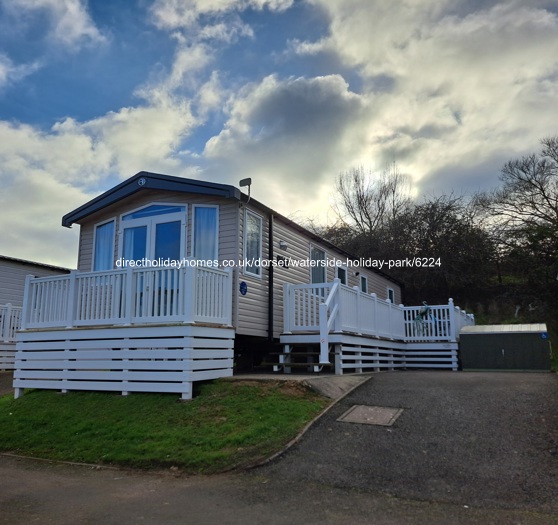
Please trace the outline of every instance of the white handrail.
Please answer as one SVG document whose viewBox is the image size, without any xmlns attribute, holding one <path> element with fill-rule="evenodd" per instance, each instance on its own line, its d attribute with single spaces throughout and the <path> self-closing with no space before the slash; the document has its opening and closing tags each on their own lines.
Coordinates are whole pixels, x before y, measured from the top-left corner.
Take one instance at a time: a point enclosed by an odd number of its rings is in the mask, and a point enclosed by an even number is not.
<svg viewBox="0 0 558 525">
<path fill-rule="evenodd" d="M 159 322 L 201 322 L 232 325 L 232 275 L 229 269 L 188 266 L 184 268 L 131 268 L 97 272 L 73 272 L 69 275 L 53 277 L 37 278 L 27 277 L 23 319 L 25 328 L 90 326 L 109 324 L 126 325 Z"/>
<path fill-rule="evenodd" d="M 12 343 L 15 342 L 15 334 L 21 327 L 22 309 L 21 307 L 13 306 L 10 302 L 4 305 L 0 305 L 0 341 L 8 343 Z"/>
<path fill-rule="evenodd" d="M 393 304 L 388 300 L 379 299 L 375 294 L 366 294 L 356 287 L 351 288 L 342 284 L 337 280 L 327 285 L 329 289 L 326 297 L 317 293 L 320 287 L 325 288 L 325 285 L 285 285 L 284 308 L 285 332 L 320 332 L 320 362 L 328 356 L 329 333 L 333 331 L 342 331 L 368 336 L 388 338 L 396 340 L 412 342 L 444 341 L 454 342 L 458 339 L 461 328 L 466 325 L 474 324 L 474 316 L 454 306 L 451 298 L 446 305 L 429 306 L 425 314 L 424 306 L 407 307 Z M 318 322 L 315 322 L 316 304 L 318 300 Z"/>
</svg>

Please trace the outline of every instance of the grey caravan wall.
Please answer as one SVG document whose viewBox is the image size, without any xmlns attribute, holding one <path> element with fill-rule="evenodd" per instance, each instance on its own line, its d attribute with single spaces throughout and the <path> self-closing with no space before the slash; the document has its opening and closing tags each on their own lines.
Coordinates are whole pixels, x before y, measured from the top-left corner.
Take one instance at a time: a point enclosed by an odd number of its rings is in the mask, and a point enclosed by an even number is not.
<svg viewBox="0 0 558 525">
<path fill-rule="evenodd" d="M 47 277 L 70 273 L 70 270 L 66 268 L 53 266 L 0 255 L 0 305 L 11 304 L 18 307 L 23 305 L 24 292 L 26 276 L 31 275 L 38 277 Z"/>
</svg>

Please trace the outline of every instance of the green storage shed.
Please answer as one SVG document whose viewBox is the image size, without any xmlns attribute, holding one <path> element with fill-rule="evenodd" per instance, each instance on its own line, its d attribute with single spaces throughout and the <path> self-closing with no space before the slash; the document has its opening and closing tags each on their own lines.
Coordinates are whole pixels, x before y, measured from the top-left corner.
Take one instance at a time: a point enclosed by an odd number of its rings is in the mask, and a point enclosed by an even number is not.
<svg viewBox="0 0 558 525">
<path fill-rule="evenodd" d="M 478 370 L 549 371 L 551 367 L 551 348 L 546 325 L 540 322 L 539 324 L 497 325 L 481 325 L 464 327 L 460 332 L 459 349 L 460 362 L 462 370 Z"/>
</svg>

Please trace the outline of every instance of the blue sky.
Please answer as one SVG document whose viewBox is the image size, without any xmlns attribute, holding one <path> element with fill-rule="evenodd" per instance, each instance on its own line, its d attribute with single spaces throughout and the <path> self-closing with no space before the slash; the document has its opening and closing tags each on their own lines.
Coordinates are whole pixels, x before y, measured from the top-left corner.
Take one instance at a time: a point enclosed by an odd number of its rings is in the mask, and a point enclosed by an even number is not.
<svg viewBox="0 0 558 525">
<path fill-rule="evenodd" d="M 61 216 L 115 184 L 141 170 L 236 184 L 243 177 L 253 177 L 252 195 L 286 215 L 332 222 L 335 176 L 357 165 L 380 173 L 393 160 L 411 178 L 415 192 L 469 192 L 496 186 L 500 167 L 506 160 L 537 150 L 542 137 L 558 134 L 558 1 L 431 0 L 392 2 L 377 0 L 0 0 L 0 253 L 57 264 L 76 266 L 78 231 L 60 227 Z"/>
</svg>

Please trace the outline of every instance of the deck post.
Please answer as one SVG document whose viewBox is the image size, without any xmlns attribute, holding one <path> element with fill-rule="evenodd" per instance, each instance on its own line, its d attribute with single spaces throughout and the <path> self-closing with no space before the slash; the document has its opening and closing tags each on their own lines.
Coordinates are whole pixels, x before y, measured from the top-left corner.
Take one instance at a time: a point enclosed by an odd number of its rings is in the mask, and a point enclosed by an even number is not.
<svg viewBox="0 0 558 525">
<path fill-rule="evenodd" d="M 133 292 L 133 276 L 132 267 L 127 266 L 126 270 L 125 285 L 125 308 L 124 325 L 132 325 L 132 314 Z"/>
<path fill-rule="evenodd" d="M 321 303 L 319 307 L 320 343 L 320 364 L 329 364 L 329 345 L 328 336 L 329 332 L 328 325 L 328 307 L 326 303 Z"/>
<path fill-rule="evenodd" d="M 283 321 L 284 325 L 283 330 L 286 333 L 292 333 L 291 320 L 291 286 L 288 282 L 283 285 Z"/>
<path fill-rule="evenodd" d="M 225 315 L 227 319 L 227 324 L 232 326 L 232 307 L 233 285 L 233 271 L 229 268 L 226 269 L 227 275 L 227 284 L 224 291 L 225 295 L 223 299 L 225 301 L 226 305 L 225 311 Z"/>
<path fill-rule="evenodd" d="M 24 330 L 27 328 L 27 324 L 30 319 L 31 303 L 30 295 L 31 291 L 31 286 L 30 282 L 34 277 L 32 274 L 27 274 L 25 280 L 23 306 L 21 316 L 21 329 Z"/>
<path fill-rule="evenodd" d="M 451 297 L 448 302 L 449 310 L 450 328 L 449 333 L 449 337 L 451 342 L 456 342 L 456 329 L 455 310 L 453 300 Z"/>
<path fill-rule="evenodd" d="M 393 327 L 392 329 L 393 322 L 392 318 L 393 314 L 393 305 L 390 299 L 389 298 L 385 301 L 388 303 L 388 331 L 390 339 L 394 340 Z"/>
<path fill-rule="evenodd" d="M 342 345 L 338 344 L 337 343 L 334 347 L 335 369 L 335 374 L 338 375 L 342 375 L 343 373 L 343 360 L 342 349 L 343 349 Z"/>
<path fill-rule="evenodd" d="M 76 270 L 71 270 L 69 278 L 68 295 L 68 299 L 66 313 L 66 328 L 73 328 L 74 320 L 74 315 L 77 295 L 76 278 Z"/>
<path fill-rule="evenodd" d="M 10 342 L 10 338 L 12 321 L 12 304 L 7 302 L 6 307 L 5 316 L 2 328 L 2 333 L 0 333 L 0 340 L 3 340 L 5 342 Z"/>
<path fill-rule="evenodd" d="M 356 296 L 356 304 L 357 326 L 357 332 L 358 334 L 362 334 L 362 310 L 361 303 L 362 299 L 361 298 L 361 292 L 360 287 L 354 285 L 353 289 L 355 290 Z"/>
<path fill-rule="evenodd" d="M 378 309 L 377 300 L 377 295 L 376 293 L 372 293 L 372 297 L 374 302 L 373 311 L 373 330 L 374 336 L 378 337 L 378 332 L 377 313 L 377 307 Z"/>
<path fill-rule="evenodd" d="M 180 400 L 185 401 L 192 400 L 193 394 L 193 385 L 192 381 L 186 381 L 182 382 L 183 391 L 182 391 Z"/>
<path fill-rule="evenodd" d="M 334 320 L 334 332 L 340 332 L 343 330 L 342 323 L 342 317 L 341 310 L 342 306 L 340 298 L 340 291 L 341 282 L 339 278 L 335 278 L 331 290 L 330 288 L 330 293 L 332 293 L 334 289 L 335 283 L 338 283 L 334 292 L 335 294 L 331 304 L 331 308 L 335 308 L 337 305 L 337 312 L 336 316 Z"/>
<path fill-rule="evenodd" d="M 184 272 L 184 318 L 183 322 L 187 323 L 192 321 L 193 323 L 196 312 L 195 306 L 197 297 L 196 274 L 196 269 L 194 266 L 186 265 Z"/>
</svg>

